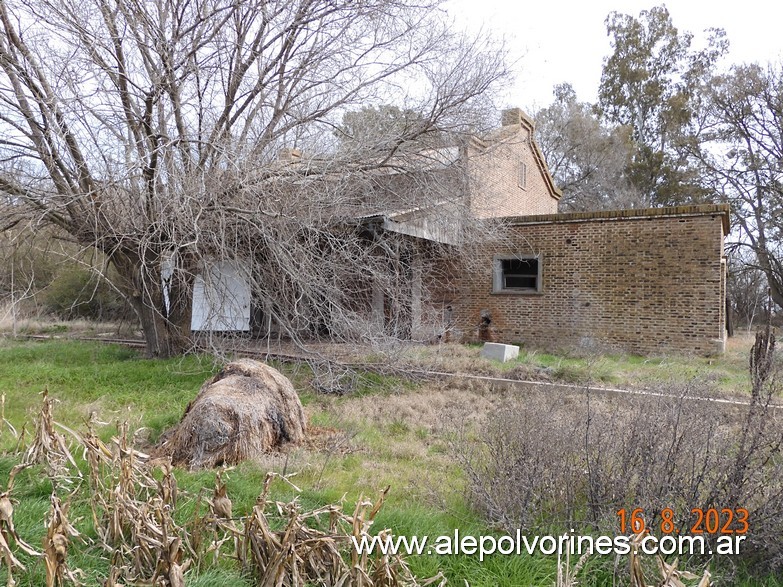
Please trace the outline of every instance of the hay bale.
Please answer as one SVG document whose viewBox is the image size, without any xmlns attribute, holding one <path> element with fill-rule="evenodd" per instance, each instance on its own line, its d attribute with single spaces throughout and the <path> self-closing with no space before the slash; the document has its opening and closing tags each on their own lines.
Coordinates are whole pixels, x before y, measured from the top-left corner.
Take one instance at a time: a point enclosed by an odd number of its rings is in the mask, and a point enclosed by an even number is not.
<svg viewBox="0 0 783 587">
<path fill-rule="evenodd" d="M 227 365 L 214 377 L 203 384 L 197 396 L 188 406 L 179 424 L 164 434 L 155 451 L 155 456 L 169 456 L 174 464 L 192 469 L 231 465 L 280 448 L 283 444 L 303 442 L 306 435 L 306 420 L 301 403 L 290 381 L 277 370 L 263 363 L 249 359 L 240 359 Z"/>
</svg>

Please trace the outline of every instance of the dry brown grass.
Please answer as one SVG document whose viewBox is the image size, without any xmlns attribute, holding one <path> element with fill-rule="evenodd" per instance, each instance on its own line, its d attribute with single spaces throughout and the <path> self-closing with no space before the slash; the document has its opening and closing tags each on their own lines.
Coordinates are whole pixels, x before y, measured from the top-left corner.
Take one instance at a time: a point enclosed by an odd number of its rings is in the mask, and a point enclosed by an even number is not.
<svg viewBox="0 0 783 587">
<path fill-rule="evenodd" d="M 174 465 L 194 469 L 236 464 L 290 444 L 301 444 L 306 438 L 306 418 L 299 398 L 291 382 L 277 370 L 263 363 L 250 359 L 239 359 L 228 364 L 202 386 L 197 396 L 187 407 L 180 423 L 164 434 L 154 452 L 156 456 L 169 456 Z"/>
<path fill-rule="evenodd" d="M 346 420 L 363 420 L 380 427 L 386 426 L 392 422 L 400 422 L 413 429 L 422 428 L 434 433 L 440 433 L 450 428 L 455 421 L 462 420 L 477 422 L 487 414 L 503 405 L 509 398 L 508 392 L 492 392 L 486 384 L 471 382 L 459 388 L 446 382 L 440 383 L 430 382 L 422 385 L 414 390 L 397 393 L 350 398 L 333 404 L 328 408 Z"/>
<path fill-rule="evenodd" d="M 116 322 L 106 321 L 100 322 L 84 319 L 62 320 L 33 311 L 20 309 L 15 313 L 10 303 L 0 305 L 0 333 L 10 335 L 15 332 L 19 335 L 36 334 L 69 336 L 73 337 L 84 336 L 140 338 L 141 334 L 135 322 Z"/>
</svg>

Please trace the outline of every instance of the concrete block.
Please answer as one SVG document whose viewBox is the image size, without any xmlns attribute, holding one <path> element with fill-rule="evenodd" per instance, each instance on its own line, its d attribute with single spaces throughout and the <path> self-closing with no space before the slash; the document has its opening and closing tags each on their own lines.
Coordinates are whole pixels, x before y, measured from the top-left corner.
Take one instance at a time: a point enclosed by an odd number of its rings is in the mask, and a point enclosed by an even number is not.
<svg viewBox="0 0 783 587">
<path fill-rule="evenodd" d="M 481 354 L 482 357 L 502 362 L 506 362 L 517 358 L 519 354 L 519 346 L 497 343 L 486 342 L 483 347 Z"/>
</svg>

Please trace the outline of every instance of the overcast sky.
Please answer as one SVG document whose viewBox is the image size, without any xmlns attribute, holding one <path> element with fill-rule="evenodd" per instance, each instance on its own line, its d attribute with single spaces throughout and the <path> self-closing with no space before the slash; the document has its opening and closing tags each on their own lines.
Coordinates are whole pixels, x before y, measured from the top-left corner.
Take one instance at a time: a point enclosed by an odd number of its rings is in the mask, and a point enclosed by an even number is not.
<svg viewBox="0 0 783 587">
<path fill-rule="evenodd" d="M 595 101 L 603 60 L 611 51 L 604 21 L 609 12 L 616 11 L 637 16 L 642 11 L 662 2 L 630 0 L 539 0 L 535 2 L 515 0 L 447 0 L 446 7 L 460 25 L 469 28 L 483 27 L 499 37 L 505 37 L 512 52 L 519 60 L 515 70 L 518 80 L 500 106 L 520 106 L 531 112 L 552 102 L 552 86 L 562 82 L 571 82 L 581 101 Z M 756 61 L 764 63 L 783 59 L 783 3 L 779 0 L 743 0 L 739 2 L 699 0 L 669 0 L 666 4 L 676 28 L 694 33 L 697 39 L 704 39 L 703 30 L 713 27 L 724 29 L 731 44 L 727 63 Z"/>
</svg>

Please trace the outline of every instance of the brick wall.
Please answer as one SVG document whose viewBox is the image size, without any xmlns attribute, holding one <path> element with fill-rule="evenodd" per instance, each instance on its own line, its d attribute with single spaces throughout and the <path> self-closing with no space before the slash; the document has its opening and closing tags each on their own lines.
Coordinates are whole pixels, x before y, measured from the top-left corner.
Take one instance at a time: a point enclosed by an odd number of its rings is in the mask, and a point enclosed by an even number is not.
<svg viewBox="0 0 783 587">
<path fill-rule="evenodd" d="M 476 340 L 483 310 L 491 315 L 491 333 L 497 341 L 543 348 L 580 348 L 650 354 L 683 352 L 704 355 L 723 351 L 725 278 L 722 264 L 724 235 L 728 228 L 728 209 L 722 205 L 660 209 L 568 214 L 514 218 L 503 232 L 504 240 L 481 248 L 480 271 L 462 275 L 454 308 L 456 325 L 466 339 Z M 531 294 L 493 294 L 493 256 L 504 254 L 539 255 L 541 266 L 541 292 Z"/>
<path fill-rule="evenodd" d="M 552 214 L 557 212 L 559 194 L 555 195 L 551 178 L 546 177 L 536 157 L 532 143 L 532 129 L 518 125 L 503 127 L 497 130 L 484 147 L 470 146 L 468 150 L 468 168 L 470 185 L 471 213 L 475 218 L 481 218 L 539 214 Z M 520 163 L 524 163 L 527 169 L 525 186 L 521 186 L 519 180 L 519 171 Z"/>
</svg>

